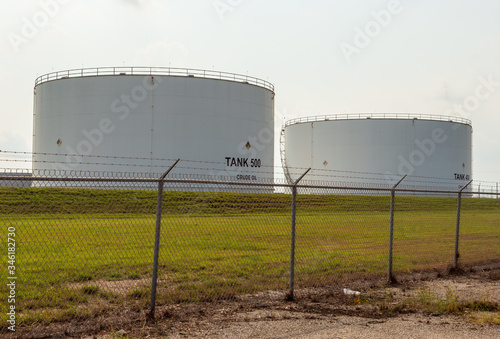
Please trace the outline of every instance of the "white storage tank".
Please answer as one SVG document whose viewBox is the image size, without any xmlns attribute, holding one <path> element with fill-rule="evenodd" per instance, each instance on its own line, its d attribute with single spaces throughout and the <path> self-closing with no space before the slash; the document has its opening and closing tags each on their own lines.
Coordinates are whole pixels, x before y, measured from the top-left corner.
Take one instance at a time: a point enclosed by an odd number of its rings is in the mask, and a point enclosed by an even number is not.
<svg viewBox="0 0 500 339">
<path fill-rule="evenodd" d="M 163 173 L 178 158 L 183 160 L 173 173 L 191 175 L 225 175 L 244 181 L 273 178 L 274 102 L 274 86 L 269 82 L 249 76 L 206 70 L 167 68 L 118 67 L 69 70 L 46 74 L 36 79 L 34 105 L 33 171 L 35 175 L 42 170 L 69 171 L 143 173 Z"/>
<path fill-rule="evenodd" d="M 282 160 L 289 180 L 295 180 L 306 169 L 311 167 L 313 171 L 304 179 L 334 182 L 344 185 L 386 186 L 394 184 L 404 175 L 409 176 L 402 182 L 409 186 L 424 187 L 428 189 L 457 190 L 472 179 L 472 129 L 470 121 L 462 118 L 417 114 L 345 114 L 341 115 L 321 116 L 297 119 L 286 122 L 282 135 Z"/>
</svg>

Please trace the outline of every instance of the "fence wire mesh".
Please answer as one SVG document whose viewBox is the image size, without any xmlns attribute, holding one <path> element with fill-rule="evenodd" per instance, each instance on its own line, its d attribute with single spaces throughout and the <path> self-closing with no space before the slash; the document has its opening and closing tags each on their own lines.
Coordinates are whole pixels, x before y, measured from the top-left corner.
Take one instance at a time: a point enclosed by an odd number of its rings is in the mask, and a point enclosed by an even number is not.
<svg viewBox="0 0 500 339">
<path fill-rule="evenodd" d="M 337 289 L 354 280 L 368 278 L 384 282 L 388 279 L 391 199 L 392 184 L 335 185 L 335 181 L 302 181 L 298 183 L 295 210 L 295 242 L 291 243 L 292 205 L 292 186 L 289 181 L 255 180 L 240 183 L 229 177 L 172 174 L 165 180 L 162 201 L 157 295 L 154 305 L 232 300 L 270 292 L 283 296 L 291 289 L 291 279 L 299 299 L 313 289 Z M 3 250 L 1 272 L 5 278 L 0 290 L 5 299 L 0 305 L 0 335 L 14 337 L 50 336 L 55 326 L 68 333 L 68 323 L 90 326 L 115 319 L 130 321 L 144 317 L 151 305 L 158 179 L 162 174 L 78 173 L 51 172 L 29 176 L 22 172 L 0 174 L 0 218 Z M 450 192 L 439 196 L 420 192 L 403 185 L 395 193 L 392 267 L 395 275 L 417 270 L 442 268 L 453 264 L 457 211 L 457 193 Z M 478 199 L 477 185 L 462 197 L 459 252 L 461 264 L 500 260 L 500 199 Z M 9 330 L 13 318 L 17 332 Z M 296 254 L 291 262 L 292 245 Z M 429 191 L 429 184 L 420 189 Z"/>
<path fill-rule="evenodd" d="M 453 263 L 456 220 L 456 198 L 438 197 L 412 197 L 402 196 L 395 199 L 394 244 L 393 260 L 395 273 L 404 271 L 409 272 L 416 269 L 443 268 Z"/>
<path fill-rule="evenodd" d="M 3 228 L 9 231 L 9 238 L 15 240 L 15 257 L 13 274 L 4 271 L 3 277 L 16 276 L 15 303 L 3 303 L 2 312 L 4 318 L 8 307 L 15 305 L 18 325 L 21 330 L 25 326 L 42 328 L 51 323 L 89 319 L 122 309 L 140 311 L 145 305 L 143 301 L 145 286 L 150 286 L 152 247 L 154 241 L 155 205 L 155 191 L 144 190 L 144 182 L 131 182 L 125 190 L 122 183 L 104 182 L 89 182 L 85 185 L 76 181 L 50 181 L 38 180 L 41 187 L 25 188 L 6 188 L 0 191 L 2 210 L 0 218 Z M 10 293 L 2 283 L 2 295 Z M 7 233 L 2 238 L 7 249 Z M 3 330 L 8 322 L 2 320 Z"/>
<path fill-rule="evenodd" d="M 462 198 L 460 223 L 459 246 L 459 262 L 464 263 L 477 262 L 493 260 L 500 260 L 500 207 L 497 199 L 484 199 Z"/>
<path fill-rule="evenodd" d="M 277 290 L 286 288 L 288 279 L 289 246 L 290 196 L 267 193 L 261 193 L 262 188 L 258 187 L 251 189 L 228 185 L 225 188 L 234 192 L 199 192 L 182 194 L 180 203 L 181 209 L 176 209 L 170 202 L 165 204 L 162 228 L 159 275 L 160 279 L 159 303 L 198 301 L 212 301 L 220 299 L 232 299 L 242 295 L 268 290 Z"/>
<path fill-rule="evenodd" d="M 297 204 L 296 261 L 296 282 L 297 292 L 308 293 L 307 288 L 334 286 L 345 283 L 349 280 L 370 277 L 380 279 L 386 273 L 387 263 L 389 232 L 389 208 L 390 200 L 388 196 L 380 196 L 384 191 L 376 191 L 376 196 L 362 195 L 371 192 L 367 191 L 342 190 L 340 195 L 336 190 L 321 188 L 305 188 L 298 190 Z"/>
</svg>

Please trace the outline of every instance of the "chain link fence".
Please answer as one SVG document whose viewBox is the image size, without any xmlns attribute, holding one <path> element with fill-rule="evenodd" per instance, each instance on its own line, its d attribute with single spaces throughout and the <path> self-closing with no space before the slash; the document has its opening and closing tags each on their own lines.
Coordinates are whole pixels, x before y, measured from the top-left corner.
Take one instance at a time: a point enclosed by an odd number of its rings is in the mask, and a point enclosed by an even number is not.
<svg viewBox="0 0 500 339">
<path fill-rule="evenodd" d="M 112 322 L 128 322 L 155 316 L 155 308 L 176 303 L 207 302 L 234 300 L 262 293 L 271 293 L 284 298 L 300 298 L 314 289 L 337 289 L 348 286 L 351 281 L 367 278 L 383 283 L 413 271 L 500 260 L 500 200 L 471 198 L 480 195 L 477 185 L 468 187 L 458 203 L 459 192 L 431 190 L 432 184 L 418 186 L 408 177 L 399 184 L 350 185 L 345 183 L 307 181 L 307 173 L 294 182 L 261 180 L 239 181 L 232 177 L 167 175 L 161 180 L 162 174 L 64 173 L 59 172 L 0 174 L 0 222 L 2 226 L 2 239 L 0 333 L 4 337 L 41 337 L 59 333 L 76 333 Z M 492 190 L 488 195 L 497 199 L 498 195 Z"/>
</svg>

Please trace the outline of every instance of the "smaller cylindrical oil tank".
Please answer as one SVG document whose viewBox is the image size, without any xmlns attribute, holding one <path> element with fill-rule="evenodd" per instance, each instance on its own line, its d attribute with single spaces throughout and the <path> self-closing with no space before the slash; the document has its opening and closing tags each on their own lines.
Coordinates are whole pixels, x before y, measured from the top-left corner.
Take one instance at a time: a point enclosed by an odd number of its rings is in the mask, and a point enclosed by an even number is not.
<svg viewBox="0 0 500 339">
<path fill-rule="evenodd" d="M 471 121 L 461 118 L 419 114 L 341 114 L 343 115 L 320 116 L 297 119 L 285 122 L 282 144 L 282 161 L 285 165 L 285 173 L 291 181 L 299 177 L 303 169 L 312 168 L 311 174 L 307 175 L 306 179 L 341 183 L 356 186 L 365 185 L 386 186 L 394 184 L 403 176 L 408 175 L 403 184 L 445 190 L 458 190 L 472 179 L 472 128 Z"/>
</svg>

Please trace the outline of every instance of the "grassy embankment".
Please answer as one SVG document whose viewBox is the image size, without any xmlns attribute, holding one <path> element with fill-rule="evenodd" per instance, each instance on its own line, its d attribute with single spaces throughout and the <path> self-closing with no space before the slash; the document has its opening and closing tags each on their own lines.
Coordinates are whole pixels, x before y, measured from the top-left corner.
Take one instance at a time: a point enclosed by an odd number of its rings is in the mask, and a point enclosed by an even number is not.
<svg viewBox="0 0 500 339">
<path fill-rule="evenodd" d="M 88 317 L 125 308 L 144 309 L 148 304 L 154 242 L 156 191 L 137 191 L 31 188 L 0 188 L 0 223 L 3 231 L 2 244 L 7 249 L 7 227 L 16 227 L 17 309 L 20 323 L 61 321 Z M 159 280 L 159 303 L 182 302 L 228 298 L 247 293 L 277 288 L 286 289 L 289 268 L 290 196 L 281 194 L 257 194 L 166 192 L 164 199 Z M 300 195 L 298 199 L 297 222 L 297 288 L 331 283 L 345 274 L 384 274 L 386 269 L 390 199 L 386 197 Z M 452 262 L 453 256 L 456 209 L 456 198 L 396 197 L 394 265 L 396 271 L 444 265 Z M 468 262 L 500 259 L 500 200 L 486 199 L 462 199 L 461 260 Z M 0 321 L 4 324 L 7 302 L 2 302 Z M 7 276 L 7 256 L 5 251 L 1 273 Z M 8 289 L 2 284 L 0 294 L 7 296 Z"/>
</svg>

